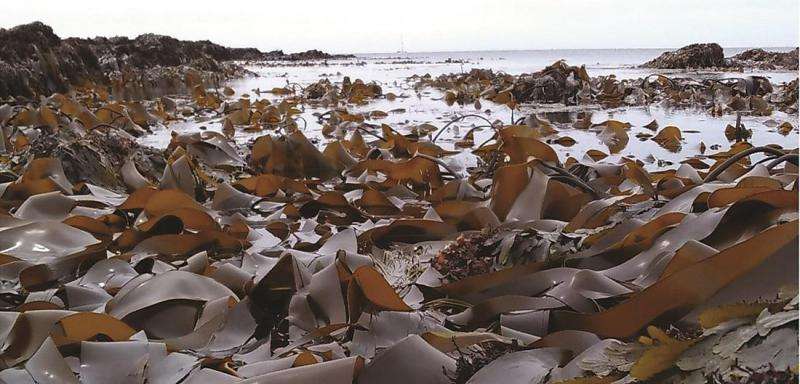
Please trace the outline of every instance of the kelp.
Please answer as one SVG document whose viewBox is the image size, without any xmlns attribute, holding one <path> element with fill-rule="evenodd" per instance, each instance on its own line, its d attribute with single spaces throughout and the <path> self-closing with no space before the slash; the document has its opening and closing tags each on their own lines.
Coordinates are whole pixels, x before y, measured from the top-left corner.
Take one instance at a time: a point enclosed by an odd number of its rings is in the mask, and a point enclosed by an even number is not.
<svg viewBox="0 0 800 384">
<path fill-rule="evenodd" d="M 534 113 L 506 122 L 485 118 L 481 102 L 518 111 L 525 102 L 617 105 L 710 103 L 713 115 L 748 108 L 760 115 L 784 107 L 775 95 L 753 94 L 734 83 L 698 83 L 656 75 L 637 81 L 590 77 L 585 68 L 559 63 L 521 77 L 481 70 L 436 78 L 415 76 L 416 88 L 439 87 L 447 104 L 475 104 L 476 114 L 457 115 L 441 126 L 374 123 L 404 109 L 376 110 L 370 103 L 408 97 L 387 93 L 375 82 L 324 79 L 305 86 L 291 83 L 251 96 L 226 87 L 207 88 L 191 74 L 185 80 L 190 96 L 124 103 L 95 89 L 55 95 L 36 104 L 0 108 L 4 147 L 19 159 L 2 175 L 0 217 L 0 358 L 0 381 L 109 382 L 124 378 L 139 382 L 432 382 L 608 383 L 767 375 L 796 378 L 797 330 L 797 151 L 776 146 L 754 146 L 738 127 L 731 147 L 715 147 L 675 164 L 639 159 L 624 152 L 632 136 L 679 155 L 686 149 L 688 130 L 654 121 L 644 127 L 654 134 L 635 134 L 633 124 L 613 119 L 595 123 L 586 113 L 573 123 L 559 123 Z M 33 129 L 64 135 L 138 135 L 187 117 L 212 122 L 221 129 L 172 134 L 157 171 L 136 152 L 115 159 L 108 184 L 77 177 L 70 159 L 38 151 L 44 138 Z M 483 122 L 446 144 L 436 139 L 468 118 Z M 311 136 L 302 112 L 313 107 L 323 136 Z M 586 149 L 580 141 L 588 135 L 603 149 Z M 244 132 L 259 136 L 247 144 L 235 139 Z M 556 146 L 582 148 L 566 158 Z M 795 128 L 775 123 L 784 134 Z M 489 141 L 475 142 L 482 129 Z"/>
</svg>

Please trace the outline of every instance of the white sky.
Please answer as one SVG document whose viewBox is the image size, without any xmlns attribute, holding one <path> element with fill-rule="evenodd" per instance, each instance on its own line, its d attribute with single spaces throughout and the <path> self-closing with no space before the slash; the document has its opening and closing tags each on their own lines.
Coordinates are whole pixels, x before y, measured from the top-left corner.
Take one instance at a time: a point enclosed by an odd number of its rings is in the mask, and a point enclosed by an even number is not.
<svg viewBox="0 0 800 384">
<path fill-rule="evenodd" d="M 253 46 L 263 50 L 280 49 L 290 52 L 312 49 L 343 53 L 392 52 L 399 49 L 402 35 L 407 51 L 487 50 L 581 48 L 660 48 L 677 47 L 694 42 L 717 42 L 726 47 L 752 47 L 798 46 L 799 0 L 494 0 L 419 0 L 371 1 L 349 0 L 313 1 L 197 0 L 191 1 L 157 0 L 98 1 L 92 0 L 4 0 L 0 10 L 0 27 L 6 28 L 36 20 L 46 22 L 61 37 L 83 37 L 123 35 L 134 37 L 140 33 L 152 32 L 192 40 L 208 39 L 221 44 L 236 47 Z"/>
</svg>

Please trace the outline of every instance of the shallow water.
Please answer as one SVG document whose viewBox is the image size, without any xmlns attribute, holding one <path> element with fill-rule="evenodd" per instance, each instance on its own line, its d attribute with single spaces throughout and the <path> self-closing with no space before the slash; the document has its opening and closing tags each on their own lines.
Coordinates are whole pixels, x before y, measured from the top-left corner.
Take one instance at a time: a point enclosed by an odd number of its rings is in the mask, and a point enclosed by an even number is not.
<svg viewBox="0 0 800 384">
<path fill-rule="evenodd" d="M 672 49 L 555 49 L 549 50 L 486 51 L 480 52 L 437 52 L 381 54 L 359 55 L 363 60 L 394 61 L 409 59 L 420 62 L 431 62 L 424 67 L 433 75 L 457 72 L 474 68 L 489 68 L 511 74 L 517 74 L 535 72 L 559 60 L 564 60 L 571 65 L 585 65 L 592 76 L 605 75 L 615 75 L 619 78 L 639 78 L 655 72 L 671 74 L 681 74 L 685 71 L 675 70 L 656 70 L 636 67 Z M 774 82 L 779 83 L 796 78 L 796 72 L 788 71 L 756 71 L 747 73 L 767 76 Z M 742 75 L 737 73 L 718 73 L 702 71 L 696 73 L 704 76 L 719 77 L 737 77 Z M 725 48 L 724 52 L 727 58 L 751 48 Z M 772 51 L 790 51 L 791 47 L 766 48 Z M 448 59 L 466 63 L 442 63 Z M 416 72 L 420 74 L 427 72 Z"/>
<path fill-rule="evenodd" d="M 464 52 L 362 55 L 352 60 L 332 61 L 313 66 L 291 66 L 284 63 L 273 63 L 269 66 L 250 66 L 260 76 L 235 80 L 228 85 L 236 91 L 236 96 L 246 93 L 252 98 L 280 99 L 268 92 L 256 98 L 255 89 L 265 90 L 285 86 L 289 82 L 304 86 L 324 78 L 339 84 L 346 75 L 353 80 L 376 81 L 381 85 L 384 93 L 391 92 L 399 96 L 393 101 L 378 99 L 361 106 L 350 107 L 351 111 L 362 112 L 378 110 L 390 113 L 386 118 L 368 121 L 375 124 L 386 123 L 402 132 L 404 128 L 428 122 L 440 128 L 458 114 L 479 113 L 491 120 L 499 119 L 507 124 L 511 119 L 511 110 L 483 99 L 481 111 L 476 111 L 473 106 L 445 105 L 441 92 L 428 87 L 417 93 L 408 77 L 428 73 L 433 76 L 479 68 L 488 68 L 513 74 L 536 71 L 563 57 L 571 64 L 586 63 L 590 76 L 613 74 L 620 78 L 639 78 L 654 72 L 634 66 L 659 55 L 662 50 L 570 50 L 491 52 Z M 657 160 L 676 162 L 699 153 L 701 141 L 713 153 L 714 145 L 720 145 L 723 151 L 730 145 L 724 134 L 725 125 L 735 124 L 736 115 L 713 117 L 704 111 L 690 110 L 672 110 L 653 105 L 646 107 L 630 107 L 608 110 L 585 106 L 571 107 L 554 104 L 542 106 L 523 106 L 514 113 L 515 118 L 534 111 L 554 122 L 559 132 L 553 137 L 570 136 L 578 142 L 570 148 L 552 144 L 563 160 L 568 156 L 581 157 L 589 149 L 598 149 L 607 153 L 608 149 L 599 139 L 596 131 L 572 129 L 570 121 L 578 111 L 592 111 L 592 121 L 596 123 L 609 119 L 630 122 L 633 126 L 629 132 L 630 141 L 622 151 L 609 159 L 625 156 L 642 159 L 651 169 L 658 166 Z M 744 116 L 741 122 L 754 132 L 751 142 L 756 145 L 777 144 L 789 148 L 798 147 L 798 116 L 777 112 L 768 117 Z M 672 153 L 649 140 L 641 141 L 635 135 L 639 133 L 655 134 L 642 126 L 655 119 L 661 127 L 675 125 L 683 131 L 683 144 L 679 153 Z M 222 131 L 221 119 L 171 123 L 166 130 L 159 130 L 139 140 L 144 144 L 163 148 L 169 143 L 171 130 L 181 133 L 197 131 L 203 125 L 207 130 Z M 681 72 L 674 75 L 697 77 L 741 77 L 753 74 L 768 76 L 774 83 L 791 80 L 798 75 L 794 72 L 725 73 L 713 72 Z M 480 119 L 466 119 L 448 129 L 436 143 L 448 149 L 473 126 L 484 124 Z M 322 136 L 314 112 L 326 112 L 321 108 L 306 108 L 301 116 L 308 122 L 303 132 L 323 145 L 329 140 Z M 250 133 L 237 130 L 235 141 L 245 143 L 268 132 Z M 777 133 L 776 126 L 787 120 L 796 128 L 786 136 Z M 492 135 L 490 128 L 475 132 L 475 143 L 481 143 Z M 447 63 L 447 59 L 462 60 L 467 63 Z M 729 57 L 743 49 L 725 51 Z M 570 112 L 559 116 L 548 112 Z M 390 112 L 397 109 L 405 110 L 398 113 Z"/>
</svg>

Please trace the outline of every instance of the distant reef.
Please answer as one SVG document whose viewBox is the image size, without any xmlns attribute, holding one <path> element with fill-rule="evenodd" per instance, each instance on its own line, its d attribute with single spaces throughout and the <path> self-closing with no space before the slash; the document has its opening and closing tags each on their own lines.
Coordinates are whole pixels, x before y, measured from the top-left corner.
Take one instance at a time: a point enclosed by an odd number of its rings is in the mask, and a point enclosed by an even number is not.
<svg viewBox="0 0 800 384">
<path fill-rule="evenodd" d="M 751 49 L 728 58 L 724 56 L 723 48 L 717 43 L 698 43 L 686 46 L 674 51 L 665 52 L 658 57 L 642 65 L 641 67 L 663 69 L 732 69 L 751 68 L 769 70 L 798 70 L 798 48 L 788 52 L 772 52 L 759 48 Z"/>
<path fill-rule="evenodd" d="M 60 92 L 66 92 L 70 87 L 87 85 L 114 86 L 127 97 L 146 97 L 147 90 L 154 89 L 163 93 L 180 92 L 185 85 L 183 80 L 188 73 L 192 73 L 206 81 L 219 81 L 226 78 L 244 75 L 248 71 L 233 61 L 250 61 L 283 60 L 292 61 L 323 60 L 349 58 L 354 56 L 329 54 L 318 50 L 287 54 L 280 50 L 263 52 L 255 48 L 235 48 L 225 47 L 207 40 L 197 41 L 180 40 L 167 36 L 152 34 L 144 34 L 132 39 L 125 37 L 96 37 L 91 39 L 71 38 L 62 39 L 54 33 L 51 27 L 40 22 L 34 22 L 7 29 L 0 29 L 0 98 L 19 97 L 28 98 Z"/>
<path fill-rule="evenodd" d="M 798 48 L 788 52 L 773 52 L 758 48 L 745 51 L 731 58 L 731 64 L 735 66 L 753 68 L 772 70 L 777 69 L 783 69 L 798 70 L 798 64 L 800 52 Z"/>
<path fill-rule="evenodd" d="M 641 66 L 651 68 L 670 69 L 705 68 L 721 67 L 725 67 L 725 60 L 722 46 L 715 43 L 707 43 L 705 44 L 693 44 L 686 46 L 674 51 L 666 52 Z"/>
</svg>

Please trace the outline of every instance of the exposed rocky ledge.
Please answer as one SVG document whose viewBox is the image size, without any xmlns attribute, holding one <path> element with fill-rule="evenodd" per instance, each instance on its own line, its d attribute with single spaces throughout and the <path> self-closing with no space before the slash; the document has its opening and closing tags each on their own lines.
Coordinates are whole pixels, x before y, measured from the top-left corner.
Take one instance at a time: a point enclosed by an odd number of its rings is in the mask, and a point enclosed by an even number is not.
<svg viewBox="0 0 800 384">
<path fill-rule="evenodd" d="M 262 52 L 255 48 L 229 48 L 207 41 L 185 41 L 162 35 L 145 34 L 132 39 L 125 37 L 98 37 L 90 39 L 72 38 L 62 39 L 53 32 L 52 28 L 40 22 L 36 22 L 7 29 L 0 29 L 0 98 L 23 96 L 27 98 L 59 92 L 65 92 L 72 86 L 82 86 L 88 83 L 107 86 L 115 84 L 123 90 L 131 87 L 131 82 L 149 82 L 158 86 L 165 93 L 180 92 L 182 80 L 189 71 L 195 71 L 198 77 L 205 81 L 214 82 L 226 77 L 240 76 L 246 73 L 243 67 L 231 62 L 242 60 L 322 60 L 352 57 L 348 55 L 334 55 L 315 50 L 290 54 L 279 51 Z M 123 96 L 137 97 L 139 93 L 129 90 Z"/>
<path fill-rule="evenodd" d="M 731 65 L 740 67 L 764 69 L 768 70 L 783 69 L 797 70 L 800 51 L 796 48 L 788 52 L 773 52 L 758 48 L 745 51 L 731 58 Z"/>
<path fill-rule="evenodd" d="M 280 50 L 263 53 L 260 59 L 265 60 L 294 61 L 325 60 L 331 60 L 355 58 L 355 55 L 349 54 L 331 54 L 314 49 L 305 51 L 287 54 Z"/>
<path fill-rule="evenodd" d="M 642 67 L 665 69 L 681 69 L 702 68 L 725 67 L 726 65 L 722 46 L 715 43 L 706 43 L 704 44 L 692 44 L 681 48 L 675 51 L 665 52 L 658 57 L 642 65 Z"/>
<path fill-rule="evenodd" d="M 725 58 L 723 48 L 715 43 L 706 43 L 704 44 L 692 44 L 673 51 L 665 52 L 658 57 L 642 65 L 640 67 L 663 69 L 699 69 L 703 68 L 732 69 L 748 68 L 770 70 L 798 70 L 798 48 L 788 52 L 772 52 L 759 48 L 748 50 L 729 58 Z"/>
</svg>

